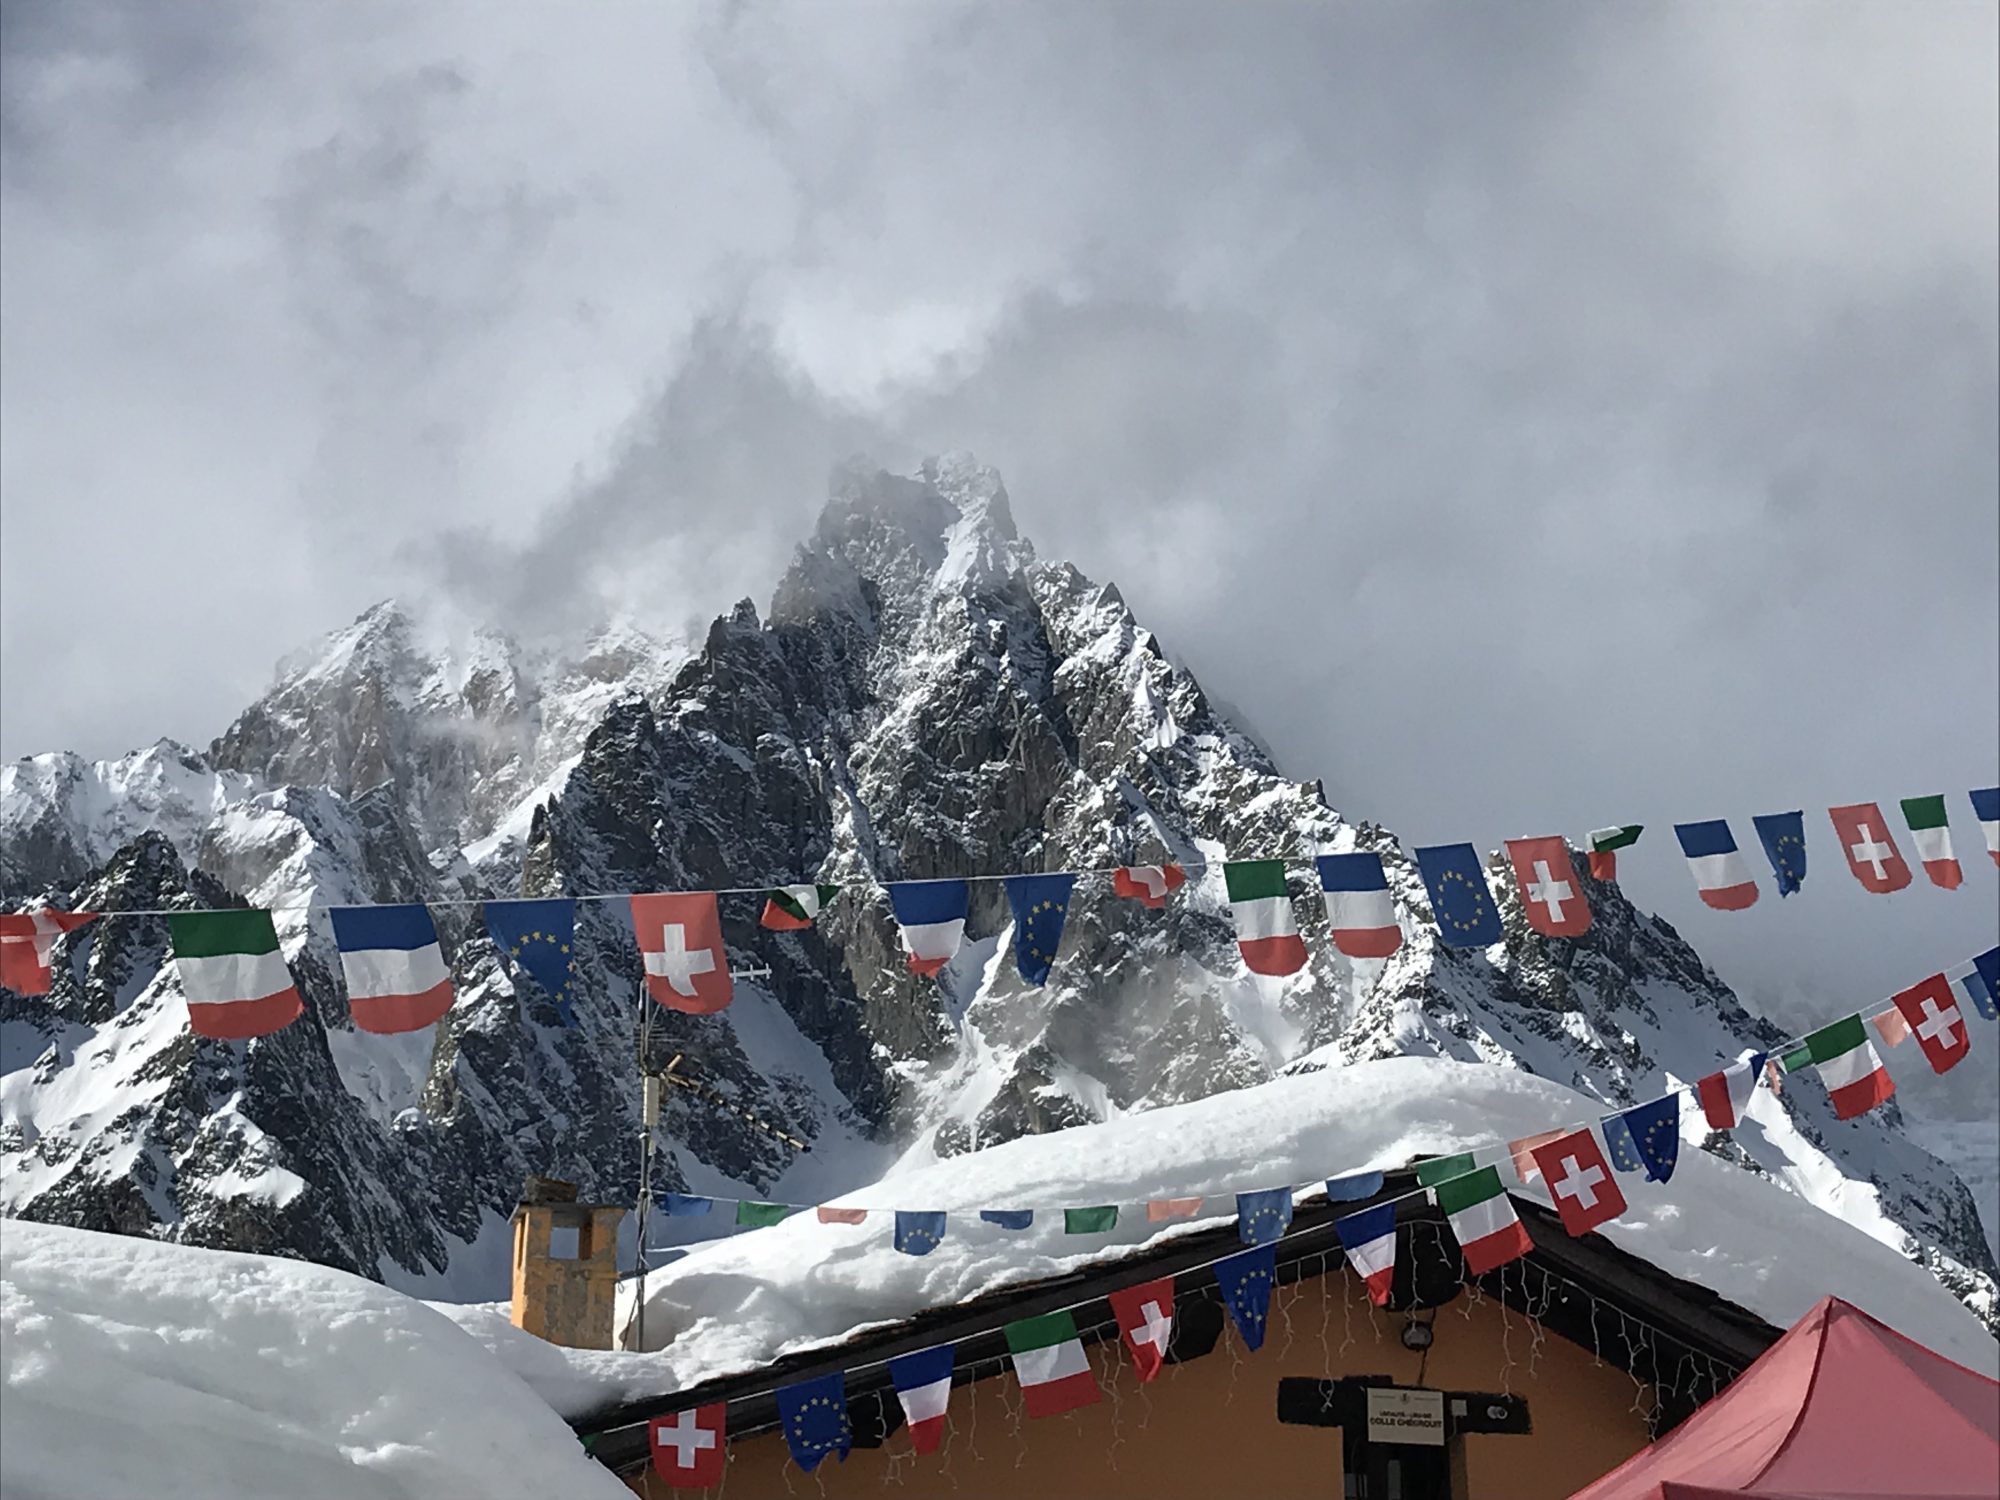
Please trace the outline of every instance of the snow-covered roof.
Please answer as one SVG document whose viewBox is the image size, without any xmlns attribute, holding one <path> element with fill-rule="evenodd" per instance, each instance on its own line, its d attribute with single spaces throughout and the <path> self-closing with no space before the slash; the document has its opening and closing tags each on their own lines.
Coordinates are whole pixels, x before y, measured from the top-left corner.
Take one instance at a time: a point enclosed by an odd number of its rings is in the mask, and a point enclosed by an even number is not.
<svg viewBox="0 0 2000 1500">
<path fill-rule="evenodd" d="M 1402 1057 L 1286 1078 L 1183 1105 L 1044 1135 L 897 1173 L 840 1201 L 856 1206 L 951 1211 L 946 1240 L 922 1259 L 895 1252 L 891 1214 L 873 1214 L 861 1225 L 820 1224 L 812 1214 L 701 1246 L 648 1279 L 647 1355 L 542 1355 L 521 1373 L 568 1412 L 593 1382 L 600 1402 L 666 1394 L 994 1290 L 1136 1255 L 1162 1239 L 1233 1215 L 1233 1193 L 1409 1164 L 1417 1157 L 1486 1147 L 1569 1122 L 1593 1119 L 1601 1106 L 1561 1085 L 1516 1070 Z M 1686 1149 L 1669 1185 L 1624 1178 L 1630 1211 L 1602 1231 L 1617 1246 L 1675 1277 L 1696 1283 L 1784 1328 L 1829 1292 L 1842 1297 L 1956 1361 L 1987 1372 L 2000 1370 L 2000 1345 L 1925 1269 L 1767 1180 L 1698 1150 Z M 1162 1226 L 1129 1207 L 1109 1235 L 1065 1235 L 1060 1212 L 1039 1214 L 1030 1229 L 1012 1232 L 977 1221 L 980 1208 L 1080 1206 L 1195 1194 L 1214 1195 L 1209 1216 Z M 1501 1152 L 1502 1173 L 1516 1193 L 1547 1204 L 1546 1191 L 1515 1182 Z M 474 1333 L 504 1343 L 469 1309 L 463 1319 Z"/>
<path fill-rule="evenodd" d="M 144 1495 L 162 1500 L 394 1500 L 399 1497 L 558 1495 L 614 1499 L 630 1493 L 592 1459 L 549 1407 L 474 1340 L 424 1304 L 361 1278 L 309 1264 L 6 1219 L 0 1225 L 0 1492 L 10 1496 Z"/>
</svg>

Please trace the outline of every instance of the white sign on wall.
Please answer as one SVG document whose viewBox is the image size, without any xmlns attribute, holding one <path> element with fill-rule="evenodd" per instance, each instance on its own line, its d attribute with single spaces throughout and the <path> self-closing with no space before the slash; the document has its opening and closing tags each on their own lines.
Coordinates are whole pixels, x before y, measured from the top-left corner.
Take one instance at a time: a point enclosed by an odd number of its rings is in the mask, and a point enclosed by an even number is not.
<svg viewBox="0 0 2000 1500">
<path fill-rule="evenodd" d="M 1367 1439 L 1372 1442 L 1443 1447 L 1445 1440 L 1444 1393 L 1440 1391 L 1378 1387 L 1369 1387 L 1367 1391 Z"/>
</svg>

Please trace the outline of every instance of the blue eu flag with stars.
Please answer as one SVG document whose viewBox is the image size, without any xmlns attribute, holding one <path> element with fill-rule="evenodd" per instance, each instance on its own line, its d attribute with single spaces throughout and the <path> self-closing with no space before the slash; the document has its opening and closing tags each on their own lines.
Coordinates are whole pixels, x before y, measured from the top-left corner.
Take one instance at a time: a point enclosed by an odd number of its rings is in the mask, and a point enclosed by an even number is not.
<svg viewBox="0 0 2000 1500">
<path fill-rule="evenodd" d="M 946 1216 L 945 1212 L 897 1210 L 895 1214 L 894 1247 L 899 1252 L 914 1256 L 925 1256 L 941 1242 L 946 1230 Z"/>
<path fill-rule="evenodd" d="M 1643 1169 L 1649 1179 L 1663 1184 L 1670 1179 L 1678 1159 L 1680 1091 L 1676 1091 L 1661 1098 L 1604 1119 L 1604 1133 L 1612 1151 L 1614 1165 L 1625 1171 Z"/>
<path fill-rule="evenodd" d="M 844 1461 L 852 1445 L 852 1431 L 848 1415 L 843 1372 L 836 1372 L 822 1377 L 778 1388 L 775 1397 L 783 1432 L 794 1460 L 809 1473 L 831 1452 Z"/>
<path fill-rule="evenodd" d="M 1254 1246 L 1275 1242 L 1283 1235 L 1293 1216 L 1292 1192 L 1288 1187 L 1237 1194 L 1236 1200 L 1239 1216 L 1239 1237 L 1244 1244 Z"/>
<path fill-rule="evenodd" d="M 1478 855 L 1470 843 L 1416 849 L 1414 853 L 1430 899 L 1442 942 L 1454 948 L 1480 948 L 1502 941 L 1503 931 L 1500 916 L 1491 896 Z"/>
<path fill-rule="evenodd" d="M 489 901 L 485 906 L 487 927 L 494 944 L 532 978 L 551 999 L 565 1028 L 576 1024 L 569 998 L 574 927 L 574 902 L 567 899 Z"/>
<path fill-rule="evenodd" d="M 1017 968 L 1023 980 L 1036 987 L 1046 983 L 1057 954 L 1075 878 L 1071 873 L 1007 877 L 1004 883 L 1015 926 L 1014 948 Z"/>
<path fill-rule="evenodd" d="M 1272 1291 L 1275 1284 L 1275 1244 L 1266 1244 L 1217 1261 L 1214 1268 L 1217 1284 L 1233 1321 L 1249 1349 L 1256 1352 L 1264 1340 Z"/>
<path fill-rule="evenodd" d="M 1753 823 L 1774 871 L 1781 898 L 1801 889 L 1806 873 L 1807 864 L 1802 811 L 1753 816 Z"/>
</svg>

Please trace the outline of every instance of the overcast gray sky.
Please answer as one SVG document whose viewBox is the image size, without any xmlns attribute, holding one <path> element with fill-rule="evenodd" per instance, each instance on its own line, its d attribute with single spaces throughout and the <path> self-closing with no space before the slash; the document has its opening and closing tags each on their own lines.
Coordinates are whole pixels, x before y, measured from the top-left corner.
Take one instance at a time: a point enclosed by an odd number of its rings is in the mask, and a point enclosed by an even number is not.
<svg viewBox="0 0 2000 1500">
<path fill-rule="evenodd" d="M 1001 468 L 1038 548 L 1119 583 L 1142 620 L 1346 812 L 1387 822 L 1413 843 L 1653 822 L 1628 878 L 1734 976 L 1766 987 L 1887 986 L 1995 939 L 1995 884 L 1963 795 L 2000 763 L 2000 298 L 1996 298 L 1996 9 L 1993 4 L 1663 5 L 548 5 L 4 0 L 0 36 L 0 755 L 62 746 L 108 756 L 165 733 L 204 744 L 264 685 L 275 657 L 393 591 L 419 592 L 534 635 L 617 609 L 675 626 L 768 591 L 846 453 L 905 468 L 928 450 L 968 447 Z M 1964 891 L 1868 899 L 1833 862 L 1826 804 L 1947 790 L 1971 878 Z M 1805 806 L 1817 863 L 1806 896 L 1726 917 L 1696 905 L 1666 822 Z"/>
</svg>

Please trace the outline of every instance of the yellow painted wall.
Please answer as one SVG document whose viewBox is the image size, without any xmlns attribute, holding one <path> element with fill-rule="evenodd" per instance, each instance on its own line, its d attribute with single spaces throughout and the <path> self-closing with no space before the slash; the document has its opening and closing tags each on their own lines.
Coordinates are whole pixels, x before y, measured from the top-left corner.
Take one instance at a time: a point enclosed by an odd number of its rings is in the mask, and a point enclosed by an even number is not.
<svg viewBox="0 0 2000 1500">
<path fill-rule="evenodd" d="M 1471 1435 L 1463 1439 L 1467 1489 L 1453 1500 L 1559 1500 L 1635 1452 L 1647 1439 L 1646 1421 L 1632 1409 L 1640 1391 L 1628 1374 L 1550 1333 L 1537 1340 L 1533 1324 L 1494 1301 L 1459 1301 L 1436 1312 L 1435 1339 L 1426 1363 L 1399 1343 L 1402 1316 L 1371 1311 L 1358 1281 L 1343 1271 L 1279 1289 L 1265 1348 L 1248 1354 L 1230 1326 L 1211 1355 L 1164 1370 L 1150 1386 L 1136 1383 L 1121 1344 L 1099 1343 L 1087 1351 L 1105 1395 L 1098 1405 L 1057 1418 L 1025 1421 L 1013 1372 L 954 1389 L 944 1452 L 918 1458 L 900 1428 L 880 1450 L 855 1450 L 844 1464 L 829 1459 L 810 1477 L 796 1468 L 776 1431 L 732 1442 L 725 1493 L 736 1500 L 791 1496 L 950 1496 L 954 1500 L 1116 1500 L 1198 1495 L 1208 1500 L 1323 1500 L 1341 1495 L 1341 1429 L 1281 1425 L 1275 1415 L 1279 1378 L 1387 1374 L 1398 1384 L 1467 1391 L 1509 1391 L 1528 1400 L 1534 1432 L 1528 1436 Z M 650 1500 L 678 1494 L 648 1471 L 627 1481 Z"/>
</svg>

